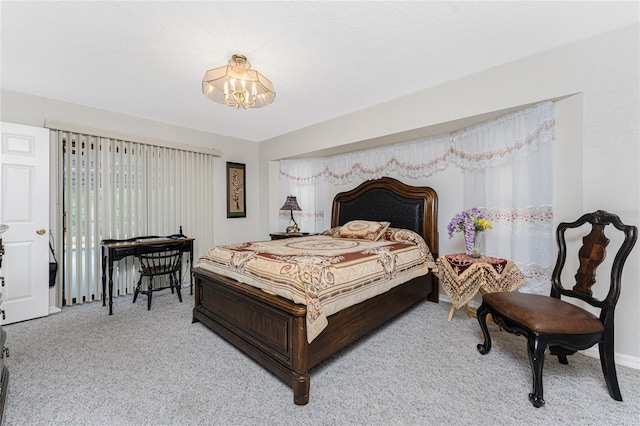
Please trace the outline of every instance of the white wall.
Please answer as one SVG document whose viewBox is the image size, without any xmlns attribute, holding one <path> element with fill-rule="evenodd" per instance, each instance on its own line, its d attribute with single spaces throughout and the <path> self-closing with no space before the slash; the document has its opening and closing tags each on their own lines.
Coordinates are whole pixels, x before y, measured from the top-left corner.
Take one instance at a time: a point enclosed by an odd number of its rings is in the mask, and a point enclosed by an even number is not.
<svg viewBox="0 0 640 426">
<path fill-rule="evenodd" d="M 260 234 L 265 233 L 277 226 L 277 208 L 272 201 L 278 197 L 277 160 L 322 150 L 325 155 L 333 149 L 344 151 L 349 144 L 357 144 L 361 150 L 361 142 L 412 130 L 434 126 L 474 116 L 548 100 L 556 100 L 556 138 L 554 145 L 554 222 L 573 220 L 585 212 L 603 209 L 618 214 L 625 223 L 640 225 L 639 118 L 640 114 L 639 97 L 639 24 L 627 27 L 501 66 L 424 91 L 266 141 L 260 143 L 260 205 L 268 211 L 260 219 Z M 640 270 L 640 248 L 636 247 L 624 269 L 622 294 L 616 313 L 616 349 L 618 362 L 640 368 L 640 335 L 637 331 L 640 320 L 640 286 L 636 285 Z M 451 251 L 446 233 L 446 223 L 462 205 L 460 182 L 453 171 L 451 176 L 437 176 L 420 183 L 433 186 L 440 194 L 440 253 Z"/>
</svg>

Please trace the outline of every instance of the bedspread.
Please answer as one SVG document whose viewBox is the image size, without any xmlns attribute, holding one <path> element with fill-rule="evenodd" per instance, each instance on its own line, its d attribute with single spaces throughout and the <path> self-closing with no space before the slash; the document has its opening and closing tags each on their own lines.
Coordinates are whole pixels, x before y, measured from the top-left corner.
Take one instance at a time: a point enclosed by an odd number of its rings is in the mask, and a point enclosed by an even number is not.
<svg viewBox="0 0 640 426">
<path fill-rule="evenodd" d="M 424 240 L 417 234 L 411 231 L 390 228 L 380 240 L 374 242 L 357 239 L 334 238 L 329 230 L 323 235 L 215 246 L 198 259 L 195 266 L 234 279 L 307 306 L 307 339 L 310 343 L 328 324 L 327 316 L 382 293 L 413 278 L 426 274 L 435 267 L 434 260 Z"/>
</svg>

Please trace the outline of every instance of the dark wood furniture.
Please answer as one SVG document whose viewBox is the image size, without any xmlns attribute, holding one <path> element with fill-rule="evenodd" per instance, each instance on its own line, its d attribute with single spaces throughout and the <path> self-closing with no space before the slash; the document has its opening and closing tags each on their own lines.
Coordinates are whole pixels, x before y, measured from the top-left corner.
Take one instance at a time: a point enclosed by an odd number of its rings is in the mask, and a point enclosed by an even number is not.
<svg viewBox="0 0 640 426">
<path fill-rule="evenodd" d="M 425 298 L 438 303 L 438 281 L 432 272 L 391 289 L 387 292 L 328 317 L 329 325 L 309 344 L 307 340 L 306 323 L 306 307 L 220 275 L 196 267 L 193 271 L 195 280 L 195 306 L 193 310 L 193 322 L 201 322 L 227 340 L 292 387 L 295 405 L 308 404 L 310 384 L 309 370 L 356 340 Z M 437 194 L 433 189 L 426 187 L 411 187 L 390 177 L 365 182 L 353 190 L 337 194 L 333 202 L 331 226 L 337 226 L 356 219 L 391 222 L 391 227 L 411 229 L 424 237 L 435 259 L 438 255 Z"/>
<path fill-rule="evenodd" d="M 524 335 L 527 339 L 527 349 L 533 376 L 533 391 L 528 395 L 531 402 L 536 408 L 544 406 L 542 374 L 546 347 L 550 348 L 550 353 L 557 356 L 561 364 L 567 364 L 567 356 L 598 344 L 601 364 L 606 384 L 611 397 L 616 400 L 622 401 L 617 378 L 614 357 L 614 310 L 620 294 L 621 278 L 623 266 L 637 239 L 637 227 L 623 224 L 618 216 L 601 210 L 583 216 L 571 223 L 560 223 L 557 229 L 558 258 L 552 276 L 551 296 L 520 293 L 488 293 L 483 295 L 483 301 L 477 312 L 477 317 L 484 336 L 484 343 L 477 346 L 481 354 L 487 354 L 491 348 L 491 340 L 487 326 L 488 315 L 505 330 L 516 335 Z M 603 231 L 611 224 L 625 235 L 613 261 L 608 292 L 603 300 L 593 297 L 592 287 L 596 282 L 596 268 L 604 261 L 609 240 Z M 565 234 L 567 230 L 581 227 L 586 224 L 591 224 L 590 232 L 582 238 L 583 246 L 578 250 L 579 267 L 575 277 L 575 283 L 571 289 L 563 287 L 561 279 L 567 253 Z M 600 310 L 599 317 L 571 303 L 561 300 L 561 296 L 578 299 Z"/>
<path fill-rule="evenodd" d="M 182 239 L 163 244 L 155 244 L 138 247 L 136 256 L 140 263 L 139 279 L 136 286 L 133 299 L 135 304 L 138 294 L 142 293 L 147 295 L 147 309 L 151 310 L 152 296 L 154 291 L 158 291 L 170 288 L 172 293 L 176 292 L 178 296 L 179 301 L 182 302 L 180 277 L 181 277 L 183 255 L 191 245 Z M 161 287 L 154 287 L 153 281 L 155 277 L 166 277 L 169 285 Z M 142 290 L 142 284 L 145 277 L 147 280 L 147 286 L 146 290 Z"/>
<path fill-rule="evenodd" d="M 2 421 L 7 393 L 8 392 L 9 372 L 8 367 L 5 365 L 4 358 L 9 356 L 9 351 L 7 347 L 5 347 L 6 339 L 6 331 L 2 329 L 1 322 L 0 320 L 0 397 L 0 424 Z M 0 225 L 0 278 L 1 286 L 4 287 L 4 277 L 1 272 L 2 262 L 2 258 L 4 254 L 4 247 L 2 243 L 2 234 L 9 228 L 5 225 Z M 1 309 L 2 299 L 2 295 L 0 292 L 0 313 L 3 321 L 5 315 L 4 310 Z"/>
<path fill-rule="evenodd" d="M 189 238 L 182 234 L 182 229 L 178 234 L 162 237 L 154 236 L 136 237 L 122 240 L 112 239 L 101 240 L 102 275 L 103 306 L 106 306 L 107 282 L 107 270 L 108 272 L 108 292 L 109 316 L 113 313 L 112 303 L 113 287 L 113 267 L 114 263 L 129 256 L 135 256 L 146 247 L 165 244 L 173 242 L 183 242 L 185 245 L 185 251 L 189 251 L 190 257 L 189 265 L 191 269 L 193 264 L 193 244 L 194 238 Z M 191 291 L 193 291 L 193 281 L 191 281 Z M 192 280 L 191 273 L 190 280 Z"/>
<path fill-rule="evenodd" d="M 276 240 L 283 239 L 300 237 L 312 235 L 316 235 L 315 234 L 311 234 L 308 232 L 291 233 L 281 232 L 277 232 L 273 233 L 269 233 L 271 240 Z"/>
</svg>

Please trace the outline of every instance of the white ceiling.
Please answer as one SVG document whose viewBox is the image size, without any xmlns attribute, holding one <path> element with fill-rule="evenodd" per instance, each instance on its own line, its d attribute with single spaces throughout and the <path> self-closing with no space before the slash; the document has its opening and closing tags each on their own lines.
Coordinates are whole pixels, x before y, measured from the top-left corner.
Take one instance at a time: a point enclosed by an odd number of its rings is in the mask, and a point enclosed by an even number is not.
<svg viewBox="0 0 640 426">
<path fill-rule="evenodd" d="M 113 1 L 109 2 L 44 2 L 2 1 L 0 6 L 1 30 L 1 88 L 254 141 L 261 141 L 428 88 L 511 61 L 637 22 L 639 7 L 637 1 L 568 2 L 480 2 L 385 1 L 379 2 L 214 2 L 210 1 L 182 2 Z M 206 70 L 226 64 L 233 53 L 241 53 L 276 86 L 275 103 L 259 110 L 237 110 L 212 102 L 201 93 L 201 81 Z"/>
</svg>

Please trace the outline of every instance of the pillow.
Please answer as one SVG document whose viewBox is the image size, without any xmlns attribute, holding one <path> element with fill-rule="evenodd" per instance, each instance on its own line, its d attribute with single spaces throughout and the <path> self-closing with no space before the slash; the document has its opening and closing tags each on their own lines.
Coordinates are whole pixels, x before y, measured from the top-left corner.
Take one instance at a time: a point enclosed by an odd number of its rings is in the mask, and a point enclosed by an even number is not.
<svg viewBox="0 0 640 426">
<path fill-rule="evenodd" d="M 403 229 L 393 228 L 389 227 L 385 232 L 384 237 L 386 240 L 407 243 L 420 246 L 425 252 L 429 250 L 427 245 L 422 236 L 421 236 L 413 231 L 407 229 Z"/>
<path fill-rule="evenodd" d="M 340 229 L 339 225 L 338 227 L 333 227 L 323 231 L 320 235 L 335 237 L 337 238 L 337 233 L 338 233 Z"/>
<path fill-rule="evenodd" d="M 422 236 L 415 232 L 407 229 L 401 229 L 389 227 L 384 235 L 385 239 L 389 241 L 395 241 L 419 246 L 421 252 L 425 254 L 428 267 L 437 270 L 436 267 L 433 256 L 430 250 Z"/>
<path fill-rule="evenodd" d="M 337 234 L 333 236 L 339 238 L 362 239 L 372 241 L 377 241 L 386 231 L 389 226 L 390 222 L 383 222 L 359 220 L 354 220 L 348 222 L 341 227 Z"/>
</svg>

